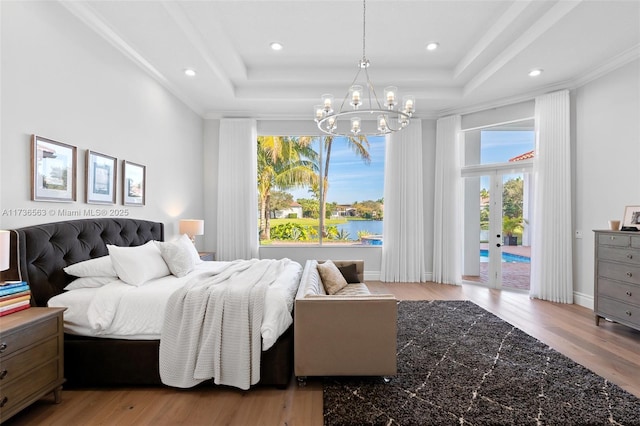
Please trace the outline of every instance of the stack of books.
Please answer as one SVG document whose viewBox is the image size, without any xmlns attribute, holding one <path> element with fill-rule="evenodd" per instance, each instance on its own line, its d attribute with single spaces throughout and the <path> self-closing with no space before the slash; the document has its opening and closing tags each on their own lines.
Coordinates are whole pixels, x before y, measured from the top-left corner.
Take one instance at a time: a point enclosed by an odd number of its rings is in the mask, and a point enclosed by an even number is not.
<svg viewBox="0 0 640 426">
<path fill-rule="evenodd" d="M 30 304 L 31 293 L 27 282 L 8 282 L 0 283 L 0 317 L 29 308 Z"/>
</svg>

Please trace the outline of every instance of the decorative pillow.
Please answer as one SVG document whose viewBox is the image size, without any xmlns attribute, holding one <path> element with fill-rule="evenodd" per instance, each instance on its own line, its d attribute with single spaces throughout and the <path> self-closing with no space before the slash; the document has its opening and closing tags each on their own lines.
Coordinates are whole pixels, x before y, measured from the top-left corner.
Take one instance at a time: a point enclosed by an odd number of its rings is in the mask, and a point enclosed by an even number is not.
<svg viewBox="0 0 640 426">
<path fill-rule="evenodd" d="M 331 260 L 328 260 L 323 263 L 318 263 L 317 268 L 324 287 L 327 294 L 332 295 L 338 292 L 348 285 L 347 282 L 336 266 Z"/>
<path fill-rule="evenodd" d="M 345 279 L 347 283 L 359 283 L 360 281 L 358 275 L 357 268 L 356 264 L 349 264 L 351 265 L 339 266 L 337 267 Z"/>
<path fill-rule="evenodd" d="M 135 286 L 139 286 L 152 279 L 169 275 L 170 271 L 161 254 L 160 250 L 157 246 L 154 241 L 150 241 L 144 245 L 133 247 L 120 247 L 112 245 L 107 245 L 114 268 L 119 278 L 126 283 Z"/>
<path fill-rule="evenodd" d="M 185 243 L 184 245 L 187 247 L 193 259 L 195 264 L 198 264 L 203 262 L 196 248 L 189 237 L 185 234 L 183 234 L 179 237 L 178 241 Z"/>
<path fill-rule="evenodd" d="M 157 242 L 157 244 L 160 249 L 162 257 L 167 265 L 172 274 L 178 277 L 183 277 L 193 270 L 195 263 L 191 249 L 193 245 L 187 236 L 186 242 L 182 237 L 172 242 Z"/>
<path fill-rule="evenodd" d="M 90 277 L 81 277 L 76 279 L 67 285 L 63 290 L 71 290 L 83 288 L 97 288 L 101 287 L 110 282 L 112 282 L 118 279 L 117 276 L 110 277 L 102 276 L 92 276 Z"/>
<path fill-rule="evenodd" d="M 109 255 L 100 257 L 79 262 L 65 267 L 64 270 L 67 274 L 79 277 L 117 277 L 117 273 L 114 269 L 111 259 Z"/>
</svg>

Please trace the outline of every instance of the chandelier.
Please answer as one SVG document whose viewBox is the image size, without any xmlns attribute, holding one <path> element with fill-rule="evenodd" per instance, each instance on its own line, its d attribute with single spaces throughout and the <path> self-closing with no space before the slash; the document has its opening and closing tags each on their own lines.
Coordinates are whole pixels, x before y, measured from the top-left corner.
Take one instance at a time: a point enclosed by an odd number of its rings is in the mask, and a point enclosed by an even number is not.
<svg viewBox="0 0 640 426">
<path fill-rule="evenodd" d="M 399 104 L 398 88 L 394 86 L 384 87 L 383 101 L 379 100 L 368 72 L 370 63 L 366 56 L 366 0 L 363 0 L 363 21 L 362 58 L 358 63 L 358 70 L 345 96 L 337 109 L 334 108 L 334 97 L 330 94 L 322 94 L 321 99 L 321 104 L 314 106 L 314 118 L 319 129 L 324 133 L 335 136 L 365 136 L 384 135 L 400 131 L 409 125 L 411 117 L 415 111 L 415 97 L 410 95 L 404 96 Z M 376 126 L 368 129 L 363 121 L 363 117 L 376 115 Z M 364 71 L 365 80 L 362 84 L 358 84 L 360 75 Z"/>
</svg>

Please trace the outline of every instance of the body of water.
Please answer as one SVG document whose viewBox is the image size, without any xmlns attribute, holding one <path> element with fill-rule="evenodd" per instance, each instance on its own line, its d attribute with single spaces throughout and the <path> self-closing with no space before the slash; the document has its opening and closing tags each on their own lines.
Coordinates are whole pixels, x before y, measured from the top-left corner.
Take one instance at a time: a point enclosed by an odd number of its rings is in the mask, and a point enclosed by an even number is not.
<svg viewBox="0 0 640 426">
<path fill-rule="evenodd" d="M 349 240 L 358 240 L 358 231 L 365 231 L 372 235 L 382 235 L 383 231 L 383 221 L 373 220 L 356 220 L 354 221 L 348 221 L 347 223 L 336 225 L 339 232 L 343 230 L 349 234 Z"/>
<path fill-rule="evenodd" d="M 502 262 L 519 263 L 530 263 L 530 258 L 525 256 L 521 256 L 509 253 L 502 252 Z M 480 262 L 488 262 L 489 260 L 488 254 L 488 250 L 480 249 Z"/>
</svg>

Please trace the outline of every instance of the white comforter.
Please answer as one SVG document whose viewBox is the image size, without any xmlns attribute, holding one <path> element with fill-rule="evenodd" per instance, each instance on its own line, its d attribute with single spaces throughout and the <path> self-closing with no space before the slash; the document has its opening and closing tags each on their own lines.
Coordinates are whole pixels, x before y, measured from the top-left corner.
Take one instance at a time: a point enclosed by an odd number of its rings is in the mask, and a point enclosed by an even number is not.
<svg viewBox="0 0 640 426">
<path fill-rule="evenodd" d="M 224 269 L 229 262 L 204 262 L 196 265 L 195 270 L 180 279 L 172 275 L 150 281 L 138 287 L 128 285 L 118 279 L 99 288 L 86 288 L 67 291 L 50 299 L 47 305 L 53 307 L 67 307 L 64 316 L 66 333 L 111 338 L 155 340 L 160 339 L 167 302 L 173 292 L 183 287 L 192 280 Z M 277 339 L 293 322 L 291 315 L 296 291 L 299 283 L 302 267 L 297 262 L 289 262 L 284 271 L 272 285 L 267 288 L 261 330 L 263 351 L 269 349 Z"/>
<path fill-rule="evenodd" d="M 191 387 L 211 378 L 218 384 L 233 386 L 246 390 L 260 380 L 260 329 L 264 308 L 264 302 L 267 288 L 280 276 L 290 260 L 252 259 L 232 262 L 222 272 L 197 280 L 193 280 L 186 286 L 173 293 L 167 306 L 160 344 L 159 365 L 162 382 L 167 385 L 184 388 Z"/>
</svg>

